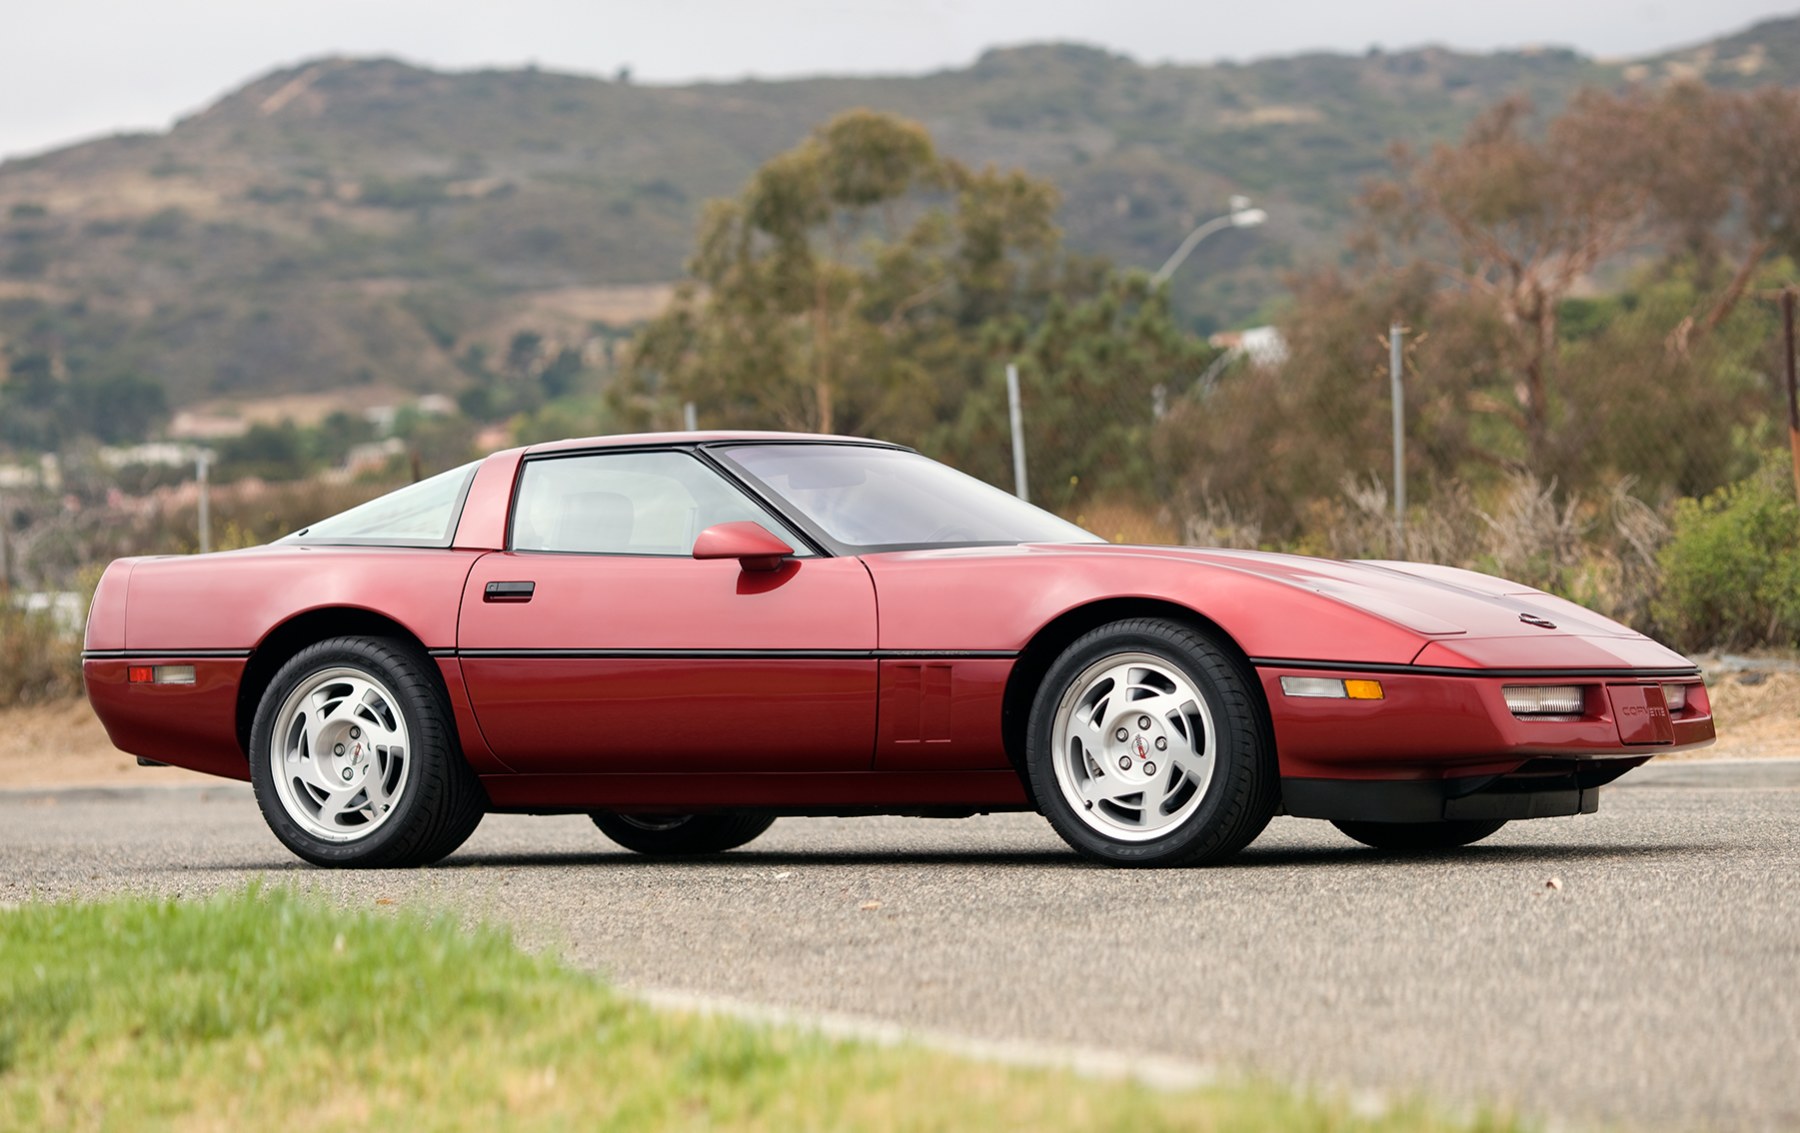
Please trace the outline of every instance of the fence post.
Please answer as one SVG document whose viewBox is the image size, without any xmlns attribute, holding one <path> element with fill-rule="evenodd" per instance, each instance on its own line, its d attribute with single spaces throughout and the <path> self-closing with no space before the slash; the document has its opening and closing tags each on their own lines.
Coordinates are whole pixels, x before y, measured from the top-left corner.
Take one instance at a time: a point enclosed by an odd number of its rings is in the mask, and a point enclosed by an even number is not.
<svg viewBox="0 0 1800 1133">
<path fill-rule="evenodd" d="M 1025 445 L 1023 430 L 1020 391 L 1016 364 L 1008 363 L 1006 371 L 1013 462 L 1015 481 L 1015 494 L 1021 500 L 1029 502 Z"/>
<path fill-rule="evenodd" d="M 697 432 L 697 410 L 696 403 L 690 400 L 684 403 L 683 412 L 684 431 L 691 432 Z"/>
<path fill-rule="evenodd" d="M 1404 362 L 1403 349 L 1404 327 L 1396 321 L 1390 324 L 1389 344 L 1390 348 L 1390 388 L 1392 405 L 1394 530 L 1394 554 L 1397 559 L 1405 558 L 1405 540 L 1406 482 L 1404 458 L 1404 411 L 1402 379 Z"/>
</svg>

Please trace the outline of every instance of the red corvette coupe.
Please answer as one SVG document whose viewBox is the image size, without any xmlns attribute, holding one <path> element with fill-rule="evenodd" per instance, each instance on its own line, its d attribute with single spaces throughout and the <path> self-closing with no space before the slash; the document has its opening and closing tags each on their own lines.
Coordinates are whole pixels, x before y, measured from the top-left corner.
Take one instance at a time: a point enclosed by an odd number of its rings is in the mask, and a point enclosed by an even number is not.
<svg viewBox="0 0 1800 1133">
<path fill-rule="evenodd" d="M 250 781 L 273 833 L 298 855 L 319 865 L 394 866 L 433 862 L 459 847 L 487 811 L 587 813 L 617 843 L 650 854 L 716 853 L 750 842 L 779 815 L 888 813 L 948 816 L 1035 808 L 1076 851 L 1107 863 L 1150 866 L 1219 861 L 1251 842 L 1275 813 L 1329 819 L 1354 840 L 1394 850 L 1471 844 L 1511 820 L 1594 812 L 1599 787 L 1658 753 L 1707 743 L 1715 735 L 1707 693 L 1694 665 L 1638 633 L 1543 592 L 1476 573 L 1415 563 L 1335 562 L 1268 553 L 1112 544 L 903 447 L 852 438 L 696 433 L 583 439 L 501 452 L 328 518 L 268 546 L 198 557 L 119 559 L 102 577 L 88 623 L 84 667 L 91 702 L 117 746 L 144 759 Z"/>
</svg>

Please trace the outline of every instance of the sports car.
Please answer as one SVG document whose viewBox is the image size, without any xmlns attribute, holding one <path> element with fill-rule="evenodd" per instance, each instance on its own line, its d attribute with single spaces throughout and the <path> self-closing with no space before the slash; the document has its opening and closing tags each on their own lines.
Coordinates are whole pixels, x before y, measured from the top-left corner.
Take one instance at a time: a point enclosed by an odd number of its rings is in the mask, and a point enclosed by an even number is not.
<svg viewBox="0 0 1800 1133">
<path fill-rule="evenodd" d="M 250 782 L 272 833 L 302 859 L 330 866 L 417 866 L 452 853 L 488 812 L 585 813 L 616 843 L 647 854 L 717 853 L 748 843 L 782 815 L 1041 813 L 1076 852 L 1115 865 L 1164 866 L 1222 861 L 1251 842 L 1276 813 L 1331 821 L 1354 840 L 1393 851 L 1442 850 L 1484 839 L 1509 821 L 1594 812 L 1600 787 L 1657 754 L 1708 743 L 1715 733 L 1706 688 L 1692 663 L 1633 630 L 1539 590 L 1468 571 L 1410 562 L 1345 562 L 1238 550 L 1116 545 L 902 446 L 861 439 L 772 433 L 684 433 L 580 439 L 502 451 L 325 519 L 266 546 L 198 556 L 118 559 L 104 573 L 89 613 L 83 663 L 89 699 L 116 746 L 141 758 Z"/>
</svg>

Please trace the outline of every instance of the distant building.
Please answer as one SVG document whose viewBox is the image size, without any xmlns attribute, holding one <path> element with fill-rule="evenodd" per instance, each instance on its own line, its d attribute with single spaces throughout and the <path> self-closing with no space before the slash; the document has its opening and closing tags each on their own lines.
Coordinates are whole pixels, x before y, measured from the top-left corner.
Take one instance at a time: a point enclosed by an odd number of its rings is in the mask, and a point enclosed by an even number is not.
<svg viewBox="0 0 1800 1133">
<path fill-rule="evenodd" d="M 167 430 L 170 437 L 179 440 L 214 440 L 234 438 L 247 434 L 251 423 L 242 417 L 183 410 L 174 415 Z"/>
<path fill-rule="evenodd" d="M 1285 363 L 1289 356 L 1288 346 L 1279 329 L 1273 326 L 1261 326 L 1241 330 L 1220 332 L 1208 337 L 1209 344 L 1224 351 L 1232 361 L 1242 358 L 1258 369 L 1274 369 Z"/>
<path fill-rule="evenodd" d="M 45 453 L 40 456 L 36 465 L 26 464 L 0 465 L 0 488 L 23 489 L 41 489 L 51 491 L 60 491 L 62 484 L 61 467 L 54 453 Z"/>
<path fill-rule="evenodd" d="M 115 470 L 133 465 L 163 467 L 180 467 L 193 465 L 201 451 L 197 446 L 172 442 L 152 442 L 128 446 L 107 446 L 100 449 L 99 458 L 106 467 Z"/>
</svg>

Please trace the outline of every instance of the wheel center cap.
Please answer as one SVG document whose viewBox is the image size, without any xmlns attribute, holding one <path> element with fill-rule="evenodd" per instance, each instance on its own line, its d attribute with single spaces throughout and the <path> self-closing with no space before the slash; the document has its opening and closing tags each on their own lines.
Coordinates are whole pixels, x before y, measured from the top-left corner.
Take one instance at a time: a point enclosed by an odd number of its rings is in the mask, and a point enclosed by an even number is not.
<svg viewBox="0 0 1800 1133">
<path fill-rule="evenodd" d="M 1134 737 L 1131 743 L 1131 747 L 1133 751 L 1140 760 L 1147 758 L 1149 753 L 1149 746 L 1142 734 Z"/>
</svg>

